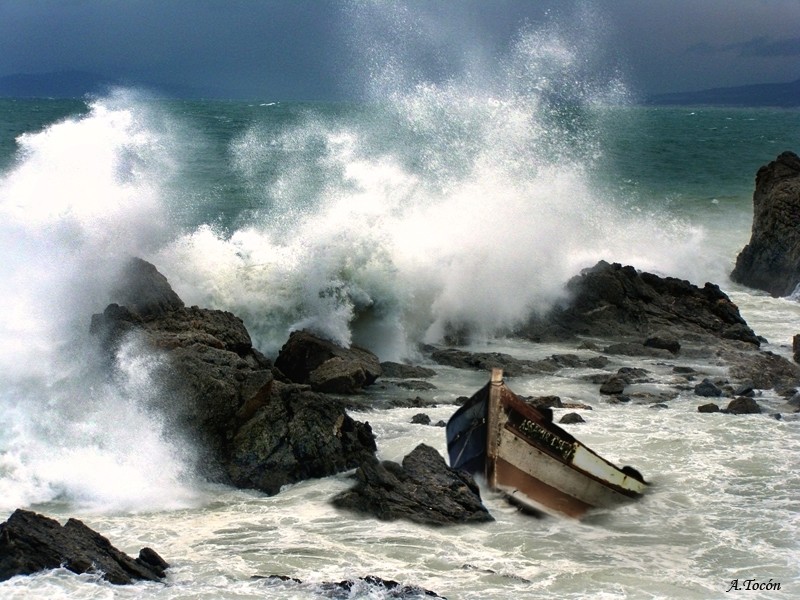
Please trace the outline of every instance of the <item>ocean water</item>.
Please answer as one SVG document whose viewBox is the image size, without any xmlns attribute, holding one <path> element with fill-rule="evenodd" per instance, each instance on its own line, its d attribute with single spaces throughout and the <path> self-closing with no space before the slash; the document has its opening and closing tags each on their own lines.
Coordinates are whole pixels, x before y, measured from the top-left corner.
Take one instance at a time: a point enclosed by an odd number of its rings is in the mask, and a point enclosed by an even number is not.
<svg viewBox="0 0 800 600">
<path fill-rule="evenodd" d="M 350 483 L 346 474 L 290 486 L 274 497 L 207 483 L 192 471 L 192 441 L 175 437 L 159 414 L 160 391 L 149 376 L 159 358 L 127 347 L 117 356 L 121 370 L 113 379 L 103 372 L 88 333 L 90 316 L 106 307 L 110 282 L 129 255 L 154 262 L 187 304 L 232 311 L 244 320 L 258 349 L 273 357 L 293 329 L 305 327 L 344 344 L 366 345 L 384 360 L 422 361 L 419 343 L 440 343 L 450 327 L 470 331 L 470 349 L 504 351 L 526 359 L 576 351 L 572 344 L 534 345 L 507 337 L 513 326 L 561 298 L 566 280 L 602 258 L 657 273 L 721 285 L 771 351 L 790 356 L 792 336 L 800 331 L 800 305 L 731 284 L 727 276 L 749 236 L 755 171 L 784 150 L 800 150 L 800 114 L 797 110 L 639 107 L 628 103 L 617 81 L 600 84 L 557 74 L 581 75 L 563 49 L 523 36 L 494 86 L 476 86 L 468 79 L 381 89 L 370 101 L 354 104 L 164 100 L 130 88 L 83 100 L 0 100 L 0 518 L 23 506 L 61 519 L 78 516 L 129 554 L 151 545 L 172 564 L 166 583 L 117 587 L 59 570 L 0 583 L 1 598 L 326 598 L 321 582 L 374 575 L 428 588 L 448 598 L 727 598 L 732 580 L 781 583 L 781 591 L 746 591 L 747 597 L 787 598 L 799 596 L 800 422 L 795 417 L 698 415 L 699 399 L 684 391 L 662 411 L 643 404 L 611 406 L 574 371 L 510 382 L 519 394 L 553 394 L 594 406 L 573 433 L 604 456 L 639 468 L 654 485 L 643 501 L 578 522 L 525 517 L 487 489 L 483 494 L 495 523 L 437 529 L 340 513 L 327 503 Z M 422 441 L 445 453 L 444 429 L 409 424 L 416 408 L 352 413 L 375 429 L 380 458 L 399 460 Z M 436 366 L 433 421 L 450 417 L 455 397 L 475 392 L 489 375 Z M 664 389 L 675 383 L 669 364 L 622 358 L 611 366 L 645 366 Z M 690 367 L 724 378 L 724 366 L 696 360 Z M 386 598 L 389 593 L 364 585 L 350 598 Z M 782 401 L 768 390 L 757 399 L 773 413 Z M 273 574 L 300 578 L 303 584 L 269 582 L 258 577 Z M 407 392 L 378 387 L 367 394 L 408 396 Z"/>
</svg>

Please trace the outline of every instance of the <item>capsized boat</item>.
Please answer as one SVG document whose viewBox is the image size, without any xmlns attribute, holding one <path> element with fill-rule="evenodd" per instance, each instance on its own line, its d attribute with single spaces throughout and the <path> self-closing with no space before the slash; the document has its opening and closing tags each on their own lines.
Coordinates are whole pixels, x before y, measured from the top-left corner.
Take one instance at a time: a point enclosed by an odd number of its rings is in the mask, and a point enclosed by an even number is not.
<svg viewBox="0 0 800 600">
<path fill-rule="evenodd" d="M 493 369 L 490 382 L 475 394 L 453 414 L 446 426 L 449 459 L 451 467 L 484 477 L 491 488 L 508 496 L 511 501 L 533 512 L 580 518 L 593 508 L 609 508 L 640 497 L 648 485 L 637 469 L 627 466 L 621 468 L 603 458 L 552 422 L 552 413 L 547 409 L 538 409 L 528 404 L 512 392 L 504 382 L 502 369 Z"/>
</svg>

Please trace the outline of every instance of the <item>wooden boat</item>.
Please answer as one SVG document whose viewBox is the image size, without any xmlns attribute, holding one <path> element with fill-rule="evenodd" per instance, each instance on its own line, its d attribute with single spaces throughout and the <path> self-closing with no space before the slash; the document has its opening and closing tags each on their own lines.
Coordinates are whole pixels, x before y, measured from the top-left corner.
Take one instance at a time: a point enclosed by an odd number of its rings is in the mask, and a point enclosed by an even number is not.
<svg viewBox="0 0 800 600">
<path fill-rule="evenodd" d="M 631 467 L 620 468 L 603 458 L 552 422 L 552 413 L 547 409 L 536 409 L 514 394 L 504 383 L 502 369 L 494 369 L 489 383 L 469 399 L 450 419 L 447 425 L 448 452 L 451 466 L 485 478 L 490 487 L 507 495 L 511 501 L 533 512 L 580 518 L 593 508 L 609 508 L 641 496 L 648 485 L 637 471 Z"/>
</svg>

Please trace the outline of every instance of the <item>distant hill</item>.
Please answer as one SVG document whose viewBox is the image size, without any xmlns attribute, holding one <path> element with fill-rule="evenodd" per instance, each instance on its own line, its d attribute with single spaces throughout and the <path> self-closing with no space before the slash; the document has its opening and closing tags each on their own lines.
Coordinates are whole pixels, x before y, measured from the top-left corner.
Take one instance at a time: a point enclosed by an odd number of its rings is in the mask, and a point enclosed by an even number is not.
<svg viewBox="0 0 800 600">
<path fill-rule="evenodd" d="M 201 90 L 178 84 L 162 84 L 147 82 L 133 82 L 110 78 L 94 73 L 74 70 L 45 73 L 17 73 L 0 77 L 0 97 L 29 98 L 75 98 L 79 99 L 91 94 L 102 94 L 115 86 L 138 87 L 171 97 L 194 98 L 219 96 L 208 90 Z"/>
<path fill-rule="evenodd" d="M 644 102 L 650 105 L 704 105 L 754 107 L 760 106 L 771 107 L 800 107 L 800 79 L 789 83 L 759 84 L 732 87 L 716 88 L 692 92 L 669 93 L 650 96 Z"/>
<path fill-rule="evenodd" d="M 81 71 L 62 71 L 49 73 L 18 73 L 0 77 L 0 97 L 32 98 L 37 97 L 68 98 L 81 98 L 87 94 L 101 92 L 108 89 L 114 83 L 107 78 L 98 74 Z"/>
</svg>

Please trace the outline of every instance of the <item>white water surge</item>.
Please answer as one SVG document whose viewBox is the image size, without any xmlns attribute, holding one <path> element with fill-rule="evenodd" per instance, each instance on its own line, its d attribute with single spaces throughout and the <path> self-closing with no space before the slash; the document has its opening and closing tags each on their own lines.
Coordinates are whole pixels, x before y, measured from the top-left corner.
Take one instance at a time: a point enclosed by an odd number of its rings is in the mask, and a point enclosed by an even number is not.
<svg viewBox="0 0 800 600">
<path fill-rule="evenodd" d="M 612 115 L 635 121 L 645 109 L 599 106 L 624 95 L 617 80 L 586 81 L 586 50 L 557 30 L 522 32 L 493 77 L 476 79 L 476 61 L 459 78 L 437 82 L 413 77 L 379 47 L 375 51 L 393 77 L 374 77 L 375 105 L 353 108 L 272 104 L 258 107 L 157 102 L 125 92 L 92 101 L 86 113 L 22 136 L 14 163 L 0 180 L 0 335 L 0 510 L 27 507 L 61 519 L 77 515 L 129 554 L 151 545 L 172 564 L 166 585 L 143 584 L 121 589 L 61 570 L 0 583 L 1 598 L 321 598 L 320 582 L 372 575 L 423 586 L 449 598 L 725 598 L 732 579 L 781 582 L 781 591 L 746 593 L 755 598 L 794 598 L 798 591 L 799 420 L 771 416 L 782 402 L 771 391 L 756 399 L 769 411 L 757 416 L 702 415 L 689 388 L 660 410 L 645 404 L 610 406 L 575 372 L 509 382 L 521 395 L 555 394 L 594 406 L 570 431 L 609 459 L 636 466 L 654 485 L 643 501 L 578 522 L 524 517 L 494 494 L 484 493 L 495 524 L 433 529 L 340 513 L 327 502 L 351 483 L 345 475 L 290 486 L 274 497 L 205 484 L 192 474 L 192 440 L 177 439 L 160 417 L 161 392 L 149 378 L 156 357 L 130 346 L 117 357 L 117 369 L 110 373 L 88 335 L 91 314 L 103 310 L 118 266 L 132 254 L 154 262 L 187 304 L 229 310 L 243 318 L 259 350 L 274 354 L 294 327 L 308 327 L 345 344 L 357 340 L 386 359 L 419 358 L 418 342 L 439 342 L 449 327 L 467 327 L 476 350 L 506 351 L 521 358 L 542 358 L 556 352 L 576 352 L 575 346 L 537 346 L 497 336 L 560 298 L 565 280 L 601 258 L 729 289 L 727 273 L 748 232 L 741 197 L 713 207 L 676 177 L 677 199 L 614 192 L 597 182 L 596 169 L 619 128 L 605 128 Z M 422 441 L 444 452 L 443 429 L 409 424 L 416 408 L 353 413 L 374 427 L 381 458 L 399 460 Z M 734 288 L 733 298 L 750 324 L 783 355 L 800 327 L 798 304 Z M 450 417 L 454 398 L 477 391 L 488 375 L 437 367 L 433 396 L 446 403 L 427 411 L 434 422 Z M 653 371 L 661 390 L 676 385 L 670 364 L 622 359 L 608 367 L 640 366 Z M 725 377 L 725 367 L 697 360 L 688 365 L 709 376 Z M 273 583 L 257 578 L 271 573 L 299 578 L 305 583 Z M 388 598 L 386 591 L 361 588 L 350 597 Z M 222 223 L 220 205 L 237 216 Z M 703 167 L 697 158 L 685 163 L 685 171 Z M 387 388 L 374 395 L 410 395 Z"/>
</svg>

